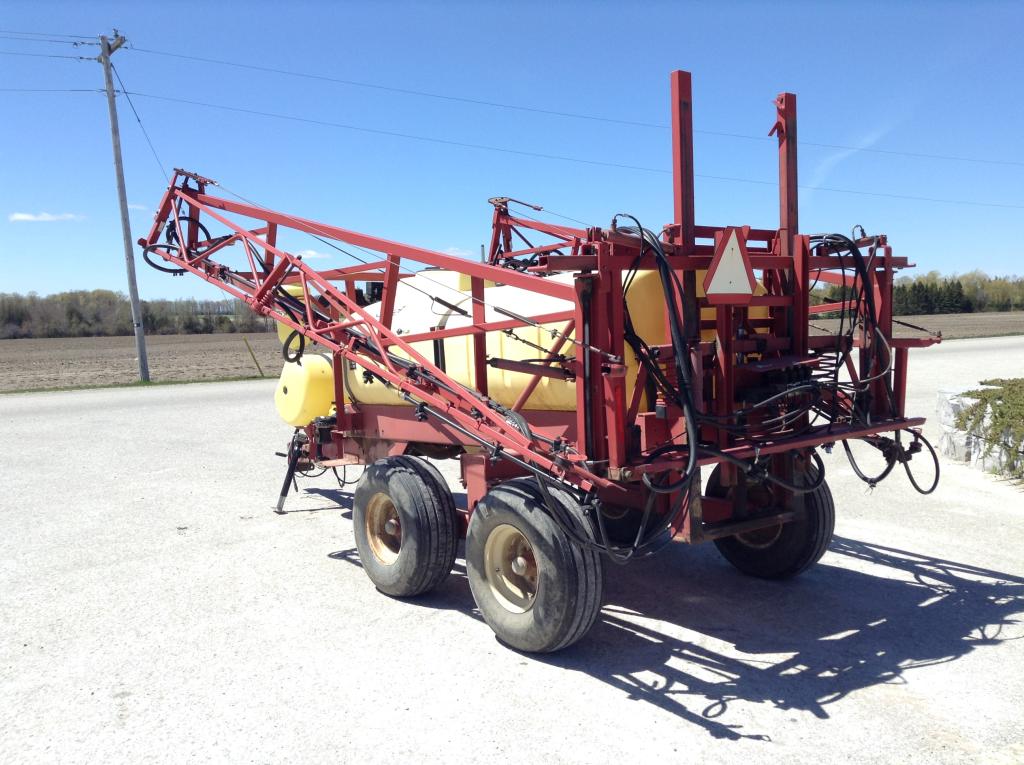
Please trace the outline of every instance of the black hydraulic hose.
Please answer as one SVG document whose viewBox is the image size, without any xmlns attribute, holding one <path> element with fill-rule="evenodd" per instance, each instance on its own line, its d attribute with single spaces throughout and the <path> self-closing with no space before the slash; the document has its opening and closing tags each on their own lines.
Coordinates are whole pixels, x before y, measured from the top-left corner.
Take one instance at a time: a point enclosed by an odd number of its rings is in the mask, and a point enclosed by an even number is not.
<svg viewBox="0 0 1024 765">
<path fill-rule="evenodd" d="M 161 272 L 177 276 L 185 274 L 187 270 L 180 268 L 169 268 L 151 259 L 150 255 L 156 252 L 159 256 L 159 251 L 163 250 L 170 254 L 176 255 L 181 251 L 176 245 L 159 243 L 144 247 L 142 254 L 143 260 L 151 267 Z"/>
<path fill-rule="evenodd" d="M 660 493 L 670 493 L 686 487 L 697 472 L 697 445 L 699 437 L 694 404 L 692 400 L 692 379 L 690 373 L 689 349 L 676 301 L 676 289 L 681 302 L 686 298 L 657 237 L 642 227 L 638 219 L 629 214 L 617 214 L 613 220 L 623 217 L 633 221 L 642 244 L 641 256 L 646 244 L 655 254 L 669 318 L 670 332 L 674 351 L 673 357 L 680 384 L 676 388 L 676 400 L 683 412 L 689 446 L 688 463 L 680 479 L 667 486 L 656 486 L 645 473 L 642 482 L 650 490 Z"/>
<path fill-rule="evenodd" d="M 896 430 L 890 448 L 886 449 L 879 447 L 885 455 L 887 464 L 885 469 L 878 476 L 872 477 L 866 476 L 856 462 L 847 441 L 843 441 L 844 448 L 852 468 L 857 476 L 872 488 L 889 475 L 898 462 L 902 464 L 909 480 L 915 490 L 924 495 L 930 494 L 937 488 L 940 478 L 940 464 L 936 451 L 928 440 L 919 432 L 907 429 Z M 935 468 L 935 476 L 930 486 L 926 489 L 922 488 L 914 476 L 909 466 L 913 454 L 920 452 L 920 448 L 914 449 L 913 445 L 906 450 L 903 446 L 901 440 L 901 434 L 904 430 L 912 435 L 915 443 L 920 442 L 927 448 Z"/>
<path fill-rule="evenodd" d="M 299 363 L 305 349 L 305 336 L 298 330 L 293 330 L 287 337 L 282 346 L 282 355 L 285 361 L 289 363 Z M 289 349 L 293 340 L 298 338 L 298 347 L 294 354 L 289 354 Z"/>
<path fill-rule="evenodd" d="M 856 318 L 860 313 L 860 301 L 864 301 L 867 310 L 863 312 L 863 319 L 870 324 L 873 333 L 878 339 L 885 350 L 886 356 L 884 365 L 881 354 L 882 348 L 877 348 L 874 354 L 879 366 L 883 371 L 872 377 L 861 381 L 861 385 L 882 377 L 891 413 L 896 413 L 895 397 L 888 374 L 892 364 L 892 351 L 875 320 L 877 314 L 873 290 L 869 288 L 870 281 L 868 264 L 855 242 L 843 234 L 830 234 L 815 238 L 835 250 L 844 250 L 849 251 L 854 261 L 857 280 L 861 285 L 857 295 L 857 304 L 851 317 L 851 334 L 854 328 Z M 839 359 L 837 359 L 836 372 L 838 376 Z"/>
<path fill-rule="evenodd" d="M 765 471 L 763 476 L 765 480 L 775 484 L 795 494 L 805 494 L 814 492 L 824 484 L 825 476 L 825 468 L 824 463 L 817 451 L 812 450 L 809 454 L 817 469 L 817 474 L 814 481 L 809 485 L 799 485 L 791 483 L 774 475 L 770 472 Z"/>
<path fill-rule="evenodd" d="M 659 484 L 654 482 L 649 473 L 643 473 L 642 482 L 653 494 L 671 494 L 686 488 L 692 478 L 692 475 L 683 477 L 669 484 Z M 695 456 L 692 461 L 696 462 L 697 446 L 695 442 L 687 445 L 670 443 L 653 450 L 644 460 L 644 464 L 651 464 L 658 458 L 674 451 L 687 451 Z"/>
<path fill-rule="evenodd" d="M 940 464 L 936 451 L 927 439 L 921 433 L 914 431 L 909 431 L 914 437 L 915 442 L 919 441 L 923 443 L 928 450 L 933 461 L 935 469 L 935 475 L 932 483 L 928 489 L 922 489 L 915 478 L 909 466 L 910 461 L 909 457 L 901 460 L 905 471 L 910 482 L 914 489 L 923 495 L 931 494 L 937 488 L 940 478 Z M 900 444 L 900 431 L 896 432 L 896 440 L 898 447 Z"/>
<path fill-rule="evenodd" d="M 880 474 L 874 477 L 867 476 L 861 469 L 858 464 L 849 445 L 848 440 L 844 439 L 842 443 L 849 462 L 853 470 L 858 477 L 872 488 L 887 477 L 895 467 L 896 459 L 894 454 L 886 454 L 886 467 Z"/>
</svg>

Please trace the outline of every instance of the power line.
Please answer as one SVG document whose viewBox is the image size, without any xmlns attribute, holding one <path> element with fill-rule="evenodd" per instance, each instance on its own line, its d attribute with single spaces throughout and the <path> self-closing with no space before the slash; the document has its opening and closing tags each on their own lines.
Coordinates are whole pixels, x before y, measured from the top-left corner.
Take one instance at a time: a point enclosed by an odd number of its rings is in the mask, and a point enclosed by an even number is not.
<svg viewBox="0 0 1024 765">
<path fill-rule="evenodd" d="M 64 59 L 96 61 L 95 57 L 69 55 L 59 54 L 37 53 L 26 52 L 6 51 L 0 51 L 0 55 L 6 55 L 30 57 L 40 57 Z"/>
<path fill-rule="evenodd" d="M 96 40 L 94 36 L 73 35 L 45 32 L 35 32 L 11 30 L 0 30 L 0 34 L 13 34 L 40 37 L 59 37 L 72 38 L 91 41 Z"/>
<path fill-rule="evenodd" d="M 614 118 L 591 114 L 555 110 L 391 86 L 278 68 L 229 61 L 137 47 L 130 45 L 130 49 L 138 52 L 218 65 L 295 77 L 402 94 L 552 116 L 656 129 L 670 129 L 668 124 Z M 801 140 L 799 145 L 831 149 L 926 159 L 1024 167 L 1024 162 L 1002 158 L 996 159 L 884 149 Z M 754 141 L 776 141 L 773 137 L 722 131 L 695 129 L 694 133 Z"/>
<path fill-rule="evenodd" d="M 432 143 L 544 159 L 662 174 L 670 174 L 669 170 L 658 168 L 521 150 L 476 143 L 464 142 L 359 126 L 306 117 L 257 110 L 145 93 L 135 92 L 131 95 L 165 101 L 277 119 Z M 821 186 L 799 185 L 801 189 L 893 199 L 1009 209 L 1024 209 L 1023 205 L 928 197 Z M 776 186 L 778 182 L 772 181 L 696 173 L 696 177 L 727 182 L 772 186 Z"/>
<path fill-rule="evenodd" d="M 25 42 L 53 43 L 62 44 L 67 44 L 76 47 L 84 45 L 98 45 L 94 42 L 90 42 L 69 40 L 64 40 L 55 38 L 39 37 L 32 37 L 16 36 L 4 34 L 0 34 L 0 39 L 4 39 Z"/>
<path fill-rule="evenodd" d="M 102 93 L 103 89 L 93 88 L 0 88 L 0 92 L 12 92 L 35 93 L 46 92 L 75 93 L 83 92 L 94 93 Z"/>
<path fill-rule="evenodd" d="M 121 88 L 121 92 L 125 97 L 134 115 L 153 156 L 164 178 L 170 177 L 166 170 L 142 121 L 119 74 L 117 68 L 111 63 L 111 68 Z"/>
<path fill-rule="evenodd" d="M 563 117 L 650 128 L 664 128 L 668 126 L 660 124 L 606 117 L 517 105 L 459 96 L 402 88 L 346 79 L 250 64 L 246 64 L 137 47 L 130 44 L 131 50 L 143 53 L 165 56 L 205 63 L 209 63 L 239 68 L 340 84 L 408 95 L 413 95 L 443 100 Z"/>
<path fill-rule="evenodd" d="M 471 148 L 524 156 L 594 165 L 661 173 L 666 171 L 661 169 L 596 160 L 569 157 L 494 146 L 411 134 L 359 126 L 285 114 L 266 112 L 251 109 L 138 92 L 133 91 L 131 95 L 177 103 L 182 103 L 216 109 L 336 128 L 434 143 L 465 148 Z"/>
</svg>

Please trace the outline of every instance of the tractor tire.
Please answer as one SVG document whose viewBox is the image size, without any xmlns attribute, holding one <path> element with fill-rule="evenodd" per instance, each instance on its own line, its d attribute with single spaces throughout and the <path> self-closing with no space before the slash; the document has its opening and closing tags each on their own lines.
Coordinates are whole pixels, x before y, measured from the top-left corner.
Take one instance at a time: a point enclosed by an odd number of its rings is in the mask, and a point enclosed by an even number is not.
<svg viewBox="0 0 1024 765">
<path fill-rule="evenodd" d="M 471 516 L 466 543 L 467 576 L 476 603 L 484 619 L 503 643 L 524 652 L 547 653 L 565 648 L 582 638 L 595 622 L 601 608 L 604 582 L 603 560 L 597 551 L 576 543 L 550 515 L 535 478 L 517 478 L 495 487 L 480 500 Z M 575 534 L 594 540 L 592 527 L 576 500 L 566 491 L 551 487 L 550 493 L 573 521 Z"/>
<path fill-rule="evenodd" d="M 835 520 L 835 508 L 832 496 L 826 482 L 804 496 L 805 510 L 803 517 L 778 526 L 714 540 L 716 546 L 723 557 L 742 573 L 763 579 L 782 579 L 794 577 L 815 564 L 828 548 L 833 535 Z M 710 476 L 706 492 L 708 496 L 727 498 L 730 490 L 720 484 L 720 468 L 716 467 Z"/>
<path fill-rule="evenodd" d="M 379 460 L 365 469 L 356 487 L 353 505 L 354 534 L 361 563 L 368 577 L 381 592 L 396 597 L 412 597 L 435 589 L 450 573 L 454 564 L 458 536 L 458 520 L 452 494 L 436 469 L 416 457 L 398 456 Z"/>
</svg>

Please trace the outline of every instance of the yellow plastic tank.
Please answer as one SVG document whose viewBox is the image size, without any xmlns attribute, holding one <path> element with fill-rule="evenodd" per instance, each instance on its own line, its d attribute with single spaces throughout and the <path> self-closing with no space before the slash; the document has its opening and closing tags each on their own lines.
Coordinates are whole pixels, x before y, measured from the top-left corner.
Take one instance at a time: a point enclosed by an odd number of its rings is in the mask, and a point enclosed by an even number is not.
<svg viewBox="0 0 1024 765">
<path fill-rule="evenodd" d="M 312 353 L 304 353 L 299 363 L 284 363 L 274 397 L 276 410 L 285 422 L 295 427 L 301 427 L 307 425 L 317 417 L 330 415 L 334 409 L 334 381 L 330 354 Z"/>
<path fill-rule="evenodd" d="M 402 336 L 437 329 L 469 326 L 473 319 L 430 298 L 433 294 L 471 314 L 470 279 L 456 272 L 428 269 L 400 282 L 395 301 L 392 328 Z M 276 398 L 282 418 L 294 425 L 307 425 L 314 417 L 328 414 L 333 406 L 334 394 L 329 355 L 305 354 L 300 365 L 285 363 Z M 656 271 L 639 271 L 632 280 L 626 299 L 635 330 L 650 346 L 666 343 L 664 299 L 660 277 Z M 516 287 L 487 283 L 484 291 L 485 321 L 500 321 L 508 318 L 493 309 L 498 306 L 526 316 L 572 310 L 573 303 Z M 501 332 L 489 332 L 486 337 L 487 356 L 514 360 L 537 359 L 547 355 L 533 346 L 553 347 L 550 330 L 563 331 L 565 321 L 538 328 L 529 326 L 513 329 L 514 337 Z M 577 407 L 575 383 L 542 376 L 524 409 L 570 411 Z M 346 366 L 346 398 L 365 404 L 407 405 L 394 390 L 375 380 L 365 381 L 360 367 Z M 475 387 L 473 364 L 473 338 L 469 335 L 443 339 L 445 371 L 456 380 Z M 488 367 L 488 394 L 504 406 L 513 405 L 532 375 Z M 640 365 L 628 347 L 625 352 L 627 401 L 632 394 Z M 421 341 L 411 346 L 429 361 L 434 362 L 433 341 Z M 767 318 L 767 307 L 750 308 L 751 318 Z M 559 352 L 569 357 L 575 356 L 575 345 L 566 341 Z M 550 279 L 571 285 L 573 274 L 559 274 Z M 703 297 L 703 272 L 697 273 L 698 295 Z M 713 308 L 702 309 L 702 319 L 714 319 Z M 702 331 L 702 340 L 714 339 L 714 331 Z M 371 314 L 378 315 L 378 304 L 366 307 Z M 278 331 L 283 343 L 290 333 Z M 764 294 L 764 287 L 758 284 L 758 294 Z"/>
</svg>

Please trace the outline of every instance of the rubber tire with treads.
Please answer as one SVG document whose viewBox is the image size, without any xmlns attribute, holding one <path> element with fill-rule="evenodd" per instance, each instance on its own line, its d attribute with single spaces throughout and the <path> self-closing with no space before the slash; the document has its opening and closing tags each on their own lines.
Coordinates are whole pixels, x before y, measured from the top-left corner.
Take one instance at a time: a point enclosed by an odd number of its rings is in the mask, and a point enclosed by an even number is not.
<svg viewBox="0 0 1024 765">
<path fill-rule="evenodd" d="M 355 539 L 361 563 L 368 577 L 381 592 L 398 597 L 411 597 L 425 593 L 437 587 L 450 573 L 454 565 L 458 535 L 458 519 L 452 495 L 436 469 L 415 457 L 397 456 L 379 460 L 366 467 L 356 486 L 353 504 L 353 519 Z M 378 493 L 387 494 L 399 516 L 402 538 L 397 558 L 388 565 L 377 558 L 369 542 L 367 527 L 367 510 L 370 500 Z"/>
<path fill-rule="evenodd" d="M 835 517 L 835 508 L 831 492 L 826 482 L 804 496 L 805 510 L 803 517 L 783 525 L 777 538 L 767 547 L 752 547 L 735 536 L 716 539 L 715 544 L 722 556 L 740 571 L 747 575 L 768 579 L 782 579 L 796 576 L 816 563 L 828 548 L 834 531 Z M 729 492 L 719 484 L 720 468 L 716 466 L 709 479 L 706 495 L 725 498 Z"/>
<path fill-rule="evenodd" d="M 502 642 L 521 651 L 541 653 L 557 651 L 575 643 L 589 631 L 599 614 L 602 602 L 604 578 L 603 560 L 600 554 L 573 541 L 549 514 L 535 478 L 517 478 L 496 486 L 479 501 L 472 514 L 466 540 L 467 575 L 475 601 L 484 619 Z M 536 594 L 530 607 L 521 613 L 512 612 L 495 597 L 484 565 L 486 540 L 495 529 L 506 524 L 515 527 L 530 543 L 536 560 L 538 581 Z M 576 500 L 566 491 L 551 486 L 550 493 L 572 519 L 576 534 L 594 540 L 592 527 Z"/>
</svg>

